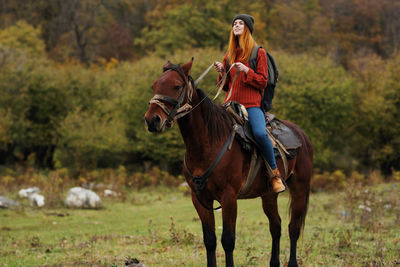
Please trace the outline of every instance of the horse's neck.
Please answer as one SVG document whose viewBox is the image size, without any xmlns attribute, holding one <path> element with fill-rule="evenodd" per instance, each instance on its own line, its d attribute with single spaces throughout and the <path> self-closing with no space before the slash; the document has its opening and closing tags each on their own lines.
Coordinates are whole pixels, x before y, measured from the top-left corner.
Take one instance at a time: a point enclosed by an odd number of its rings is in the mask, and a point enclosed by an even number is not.
<svg viewBox="0 0 400 267">
<path fill-rule="evenodd" d="M 210 144 L 208 136 L 208 132 L 206 123 L 202 114 L 202 109 L 201 105 L 197 106 L 200 100 L 197 94 L 194 94 L 192 106 L 195 107 L 189 114 L 179 120 L 178 122 L 181 134 L 183 138 L 187 151 L 194 152 L 203 155 L 209 153 L 210 148 Z"/>
</svg>

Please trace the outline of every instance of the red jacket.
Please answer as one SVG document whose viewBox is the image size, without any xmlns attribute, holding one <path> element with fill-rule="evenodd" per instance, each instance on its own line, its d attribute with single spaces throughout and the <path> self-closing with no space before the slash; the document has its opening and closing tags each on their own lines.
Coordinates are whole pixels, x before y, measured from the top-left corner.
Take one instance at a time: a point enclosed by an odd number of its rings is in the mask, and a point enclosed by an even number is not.
<svg viewBox="0 0 400 267">
<path fill-rule="evenodd" d="M 224 86 L 223 90 L 227 91 L 225 102 L 229 101 L 234 100 L 242 104 L 247 108 L 254 107 L 260 107 L 261 99 L 264 89 L 267 84 L 268 75 L 267 60 L 266 53 L 264 49 L 260 48 L 258 52 L 257 63 L 257 68 L 256 73 L 251 69 L 248 62 L 245 64 L 249 69 L 248 73 L 240 72 L 235 82 L 233 88 L 232 83 L 236 73 L 236 69 L 232 68 L 230 71 L 230 79 L 228 76 L 227 81 Z M 226 53 L 222 64 L 225 66 L 228 59 L 228 55 Z M 237 58 L 235 60 L 237 63 L 241 52 L 241 48 L 238 48 Z M 232 86 L 232 90 L 230 98 L 228 100 L 229 90 Z M 220 73 L 218 80 L 219 80 L 223 77 Z"/>
</svg>

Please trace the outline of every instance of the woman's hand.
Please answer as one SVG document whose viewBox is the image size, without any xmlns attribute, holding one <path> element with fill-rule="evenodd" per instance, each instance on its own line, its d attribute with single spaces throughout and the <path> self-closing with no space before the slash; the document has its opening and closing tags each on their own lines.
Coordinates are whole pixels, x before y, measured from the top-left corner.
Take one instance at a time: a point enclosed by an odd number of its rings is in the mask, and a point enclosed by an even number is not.
<svg viewBox="0 0 400 267">
<path fill-rule="evenodd" d="M 214 62 L 214 67 L 216 71 L 222 73 L 220 72 L 224 72 L 224 67 L 222 63 L 220 62 L 216 62 L 218 61 Z"/>
<path fill-rule="evenodd" d="M 237 62 L 233 64 L 233 66 L 237 71 L 241 72 L 245 72 L 247 74 L 249 70 L 249 68 L 247 66 L 240 62 Z"/>
</svg>

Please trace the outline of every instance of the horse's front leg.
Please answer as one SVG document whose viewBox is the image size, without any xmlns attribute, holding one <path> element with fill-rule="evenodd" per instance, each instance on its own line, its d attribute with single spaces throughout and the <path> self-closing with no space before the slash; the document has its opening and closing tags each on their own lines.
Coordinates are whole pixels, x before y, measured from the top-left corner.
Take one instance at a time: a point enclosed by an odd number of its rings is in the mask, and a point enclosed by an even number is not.
<svg viewBox="0 0 400 267">
<path fill-rule="evenodd" d="M 192 191 L 192 202 L 195 207 L 201 221 L 202 222 L 203 238 L 207 253 L 207 267 L 216 267 L 216 243 L 215 226 L 215 222 L 214 213 L 212 210 L 208 210 L 202 206 L 198 200 L 194 191 Z M 213 200 L 203 200 L 208 207 L 212 207 Z"/>
<path fill-rule="evenodd" d="M 223 247 L 225 251 L 226 263 L 226 267 L 233 267 L 234 265 L 233 255 L 233 251 L 235 247 L 235 231 L 237 215 L 237 200 L 236 196 L 233 192 L 229 192 L 224 194 L 221 200 L 222 213 L 223 223 L 223 231 L 221 241 Z"/>
</svg>

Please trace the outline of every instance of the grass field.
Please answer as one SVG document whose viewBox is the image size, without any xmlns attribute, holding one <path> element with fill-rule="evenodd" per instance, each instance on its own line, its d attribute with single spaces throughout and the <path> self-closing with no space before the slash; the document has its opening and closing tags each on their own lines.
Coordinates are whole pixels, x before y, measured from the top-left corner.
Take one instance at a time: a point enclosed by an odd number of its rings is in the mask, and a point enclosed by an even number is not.
<svg viewBox="0 0 400 267">
<path fill-rule="evenodd" d="M 117 199 L 103 199 L 104 208 L 99 210 L 73 210 L 64 208 L 52 209 L 32 209 L 25 203 L 24 208 L 16 210 L 0 210 L 0 266 L 123 266 L 126 258 L 137 258 L 148 266 L 206 266 L 206 259 L 202 241 L 201 226 L 189 197 L 174 189 L 159 188 L 129 192 L 125 201 Z M 400 184 L 392 182 L 372 187 L 350 186 L 346 191 L 326 193 L 312 193 L 304 232 L 298 244 L 298 262 L 302 266 L 400 266 Z M 260 199 L 239 201 L 239 207 L 236 238 L 235 260 L 236 266 L 267 266 L 270 258 L 271 239 L 268 228 L 268 220 L 262 211 Z M 288 216 L 288 193 L 284 192 L 279 198 L 279 203 L 282 220 L 281 254 L 280 258 L 282 266 L 286 265 L 289 257 Z M 217 249 L 217 264 L 224 267 L 224 252 L 219 241 L 222 231 L 221 213 L 216 211 L 218 244 Z"/>
</svg>

